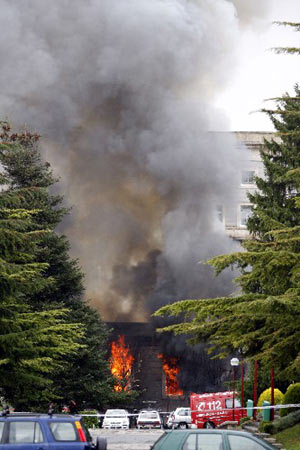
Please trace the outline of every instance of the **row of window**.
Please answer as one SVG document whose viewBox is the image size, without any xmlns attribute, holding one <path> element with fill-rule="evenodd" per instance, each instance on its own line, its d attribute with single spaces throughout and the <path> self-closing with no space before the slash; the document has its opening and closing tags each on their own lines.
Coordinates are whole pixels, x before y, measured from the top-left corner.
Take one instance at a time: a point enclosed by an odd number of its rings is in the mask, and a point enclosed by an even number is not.
<svg viewBox="0 0 300 450">
<path fill-rule="evenodd" d="M 181 450 L 218 450 L 223 449 L 222 436 L 221 434 L 202 434 L 200 435 L 195 433 L 189 435 L 184 444 Z M 248 437 L 229 434 L 227 435 L 229 442 L 231 450 L 263 450 L 266 448 L 261 445 Z"/>
<path fill-rule="evenodd" d="M 238 220 L 237 221 L 239 226 L 245 227 L 248 219 L 251 214 L 252 208 L 250 204 L 243 204 L 239 206 Z M 224 217 L 223 208 L 220 204 L 218 207 L 217 205 L 217 216 L 220 222 L 224 222 Z"/>
<path fill-rule="evenodd" d="M 8 436 L 7 440 L 9 444 L 30 443 L 40 443 L 44 442 L 44 438 L 43 433 L 41 427 L 39 423 L 34 421 L 10 421 L 9 424 Z M 77 441 L 77 436 L 75 428 L 72 422 L 51 422 L 49 426 L 54 439 L 57 441 Z M 4 426 L 4 422 L 0 422 L 0 442 L 1 440 Z"/>
</svg>

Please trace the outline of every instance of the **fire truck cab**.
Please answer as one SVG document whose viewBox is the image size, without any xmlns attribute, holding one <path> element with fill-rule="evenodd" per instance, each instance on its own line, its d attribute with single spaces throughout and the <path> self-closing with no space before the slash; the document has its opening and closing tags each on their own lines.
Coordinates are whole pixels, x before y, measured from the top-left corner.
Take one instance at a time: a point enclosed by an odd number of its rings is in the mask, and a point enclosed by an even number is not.
<svg viewBox="0 0 300 450">
<path fill-rule="evenodd" d="M 198 428 L 214 428 L 226 421 L 236 421 L 239 423 L 241 418 L 247 413 L 243 413 L 244 409 L 241 408 L 241 405 L 236 392 L 234 398 L 234 409 L 233 406 L 233 391 L 227 391 L 225 392 L 195 394 L 191 394 L 190 398 L 191 418 L 192 424 Z"/>
</svg>

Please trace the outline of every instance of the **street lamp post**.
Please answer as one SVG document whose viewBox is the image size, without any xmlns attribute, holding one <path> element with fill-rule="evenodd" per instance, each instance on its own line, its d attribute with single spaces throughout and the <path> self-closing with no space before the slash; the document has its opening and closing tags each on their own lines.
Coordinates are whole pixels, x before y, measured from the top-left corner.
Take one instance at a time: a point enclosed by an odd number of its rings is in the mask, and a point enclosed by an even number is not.
<svg viewBox="0 0 300 450">
<path fill-rule="evenodd" d="M 230 363 L 233 368 L 233 393 L 232 410 L 232 419 L 234 422 L 235 418 L 235 389 L 236 373 L 236 369 L 239 364 L 239 359 L 237 358 L 232 358 L 230 361 Z"/>
</svg>

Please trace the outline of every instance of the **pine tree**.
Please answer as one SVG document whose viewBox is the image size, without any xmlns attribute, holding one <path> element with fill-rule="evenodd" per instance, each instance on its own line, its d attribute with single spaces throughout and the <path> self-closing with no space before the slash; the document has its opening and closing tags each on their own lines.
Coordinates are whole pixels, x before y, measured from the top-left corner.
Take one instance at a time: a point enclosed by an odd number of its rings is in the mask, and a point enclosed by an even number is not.
<svg viewBox="0 0 300 450">
<path fill-rule="evenodd" d="M 40 403 L 49 401 L 53 396 L 51 374 L 61 366 L 65 356 L 77 351 L 80 347 L 78 342 L 82 335 L 80 324 L 72 324 L 65 321 L 67 310 L 49 308 L 42 312 L 36 312 L 31 309 L 26 300 L 29 293 L 33 292 L 38 293 L 51 283 L 51 278 L 43 276 L 48 265 L 35 262 L 35 252 L 37 243 L 45 232 L 41 230 L 32 231 L 32 217 L 38 212 L 34 210 L 7 209 L 2 207 L 0 194 L 0 339 L 0 376 L 1 396 L 18 408 L 26 408 L 28 404 Z"/>
<path fill-rule="evenodd" d="M 295 226 L 300 223 L 300 212 L 295 205 L 294 198 L 298 193 L 298 189 L 293 178 L 286 175 L 300 166 L 300 90 L 298 84 L 295 87 L 295 95 L 291 97 L 287 94 L 277 99 L 277 109 L 273 110 L 262 110 L 268 114 L 277 132 L 278 137 L 270 141 L 264 140 L 264 146 L 260 152 L 264 167 L 264 178 L 256 177 L 256 182 L 258 189 L 254 194 L 249 194 L 249 200 L 254 205 L 252 215 L 248 220 L 247 227 L 250 232 L 253 236 L 262 240 L 267 240 L 271 239 L 271 235 L 265 234 L 272 229 L 283 226 Z"/>
<path fill-rule="evenodd" d="M 105 343 L 108 331 L 97 313 L 90 308 L 82 299 L 83 293 L 83 275 L 76 261 L 69 257 L 69 244 L 65 236 L 57 234 L 55 229 L 68 211 L 62 205 L 62 197 L 49 193 L 49 189 L 56 183 L 49 164 L 42 161 L 38 146 L 39 136 L 28 132 L 12 133 L 9 123 L 3 122 L 0 136 L 2 143 L 0 147 L 0 161 L 3 167 L 3 176 L 6 187 L 2 194 L 2 205 L 7 208 L 23 208 L 24 212 L 34 208 L 36 212 L 31 221 L 31 230 L 38 230 L 47 229 L 47 233 L 43 233 L 36 244 L 35 263 L 45 264 L 43 275 L 46 279 L 51 279 L 51 283 L 46 285 L 38 291 L 33 291 L 27 294 L 26 298 L 34 311 L 43 312 L 50 307 L 63 308 L 68 308 L 66 319 L 69 323 L 80 322 L 84 331 L 80 342 L 84 347 L 77 354 L 69 355 L 65 360 L 64 366 L 56 370 L 54 377 L 56 394 L 62 403 L 74 399 L 79 406 L 85 400 L 91 404 L 105 402 L 113 390 L 112 379 L 105 356 Z"/>
</svg>

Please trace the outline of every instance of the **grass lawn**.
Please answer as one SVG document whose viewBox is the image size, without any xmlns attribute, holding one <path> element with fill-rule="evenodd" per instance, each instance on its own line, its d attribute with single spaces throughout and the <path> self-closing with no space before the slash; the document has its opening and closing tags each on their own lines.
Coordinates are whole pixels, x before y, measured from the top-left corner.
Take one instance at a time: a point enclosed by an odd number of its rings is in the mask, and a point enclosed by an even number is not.
<svg viewBox="0 0 300 450">
<path fill-rule="evenodd" d="M 300 450 L 300 424 L 298 424 L 294 426 L 274 435 L 277 441 L 283 444 L 285 449 L 288 450 Z"/>
</svg>

